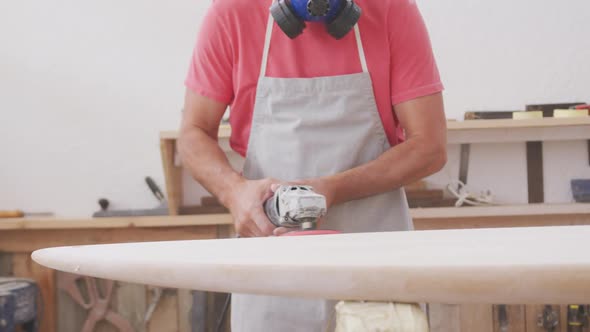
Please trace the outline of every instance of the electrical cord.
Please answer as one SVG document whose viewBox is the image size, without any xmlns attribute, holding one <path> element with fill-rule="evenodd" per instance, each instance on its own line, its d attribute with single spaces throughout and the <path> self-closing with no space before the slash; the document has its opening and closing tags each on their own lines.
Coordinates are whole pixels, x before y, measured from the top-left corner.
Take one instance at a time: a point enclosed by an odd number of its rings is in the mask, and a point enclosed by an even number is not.
<svg viewBox="0 0 590 332">
<path fill-rule="evenodd" d="M 465 205 L 465 204 L 473 206 L 481 206 L 496 205 L 493 200 L 493 197 L 490 190 L 481 193 L 477 196 L 469 191 L 467 187 L 463 182 L 459 180 L 455 180 L 447 185 L 447 189 L 457 200 L 454 206 L 459 207 Z"/>
</svg>

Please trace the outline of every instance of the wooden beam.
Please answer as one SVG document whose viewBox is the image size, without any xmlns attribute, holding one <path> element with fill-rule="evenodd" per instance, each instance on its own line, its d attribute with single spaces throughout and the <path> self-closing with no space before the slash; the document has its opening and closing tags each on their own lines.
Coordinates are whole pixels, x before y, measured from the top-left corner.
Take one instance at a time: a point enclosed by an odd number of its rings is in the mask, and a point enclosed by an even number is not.
<svg viewBox="0 0 590 332">
<path fill-rule="evenodd" d="M 12 264 L 13 259 L 12 254 L 3 252 L 0 252 L 0 277 L 3 277 L 12 276 L 13 273 Z"/>
<path fill-rule="evenodd" d="M 449 218 L 445 219 L 441 218 L 429 219 L 414 219 L 414 222 L 416 230 L 433 230 L 456 229 L 483 228 L 529 227 L 563 226 L 576 225 L 590 225 L 590 216 L 586 214 L 577 215 L 561 216 L 557 215 L 537 216 L 492 217 L 468 218 Z"/>
<path fill-rule="evenodd" d="M 0 230 L 30 230 L 53 229 L 94 229 L 117 228 L 143 228 L 162 227 L 187 226 L 231 225 L 234 221 L 229 214 L 225 213 L 214 214 L 178 216 L 119 217 L 78 219 L 55 219 L 51 218 L 39 219 L 28 218 L 6 219 L 0 219 Z"/>
<path fill-rule="evenodd" d="M 553 127 L 558 128 L 582 126 L 590 126 L 590 119 L 580 118 L 544 118 L 542 119 L 528 119 L 515 121 L 511 119 L 498 119 L 481 121 L 481 120 L 447 121 L 447 129 L 450 134 L 457 131 L 480 129 L 506 129 L 545 128 L 549 128 Z M 165 140 L 174 140 L 178 139 L 179 135 L 177 131 L 162 131 L 160 134 L 160 139 Z M 218 138 L 229 138 L 231 135 L 231 128 L 228 126 L 220 126 Z"/>
<path fill-rule="evenodd" d="M 150 320 L 147 324 L 147 332 L 179 332 L 178 319 L 178 299 L 176 291 L 167 290 L 163 292 L 159 302 L 156 307 Z M 148 304 L 151 303 L 153 293 L 148 290 L 147 300 L 148 298 Z"/>
<path fill-rule="evenodd" d="M 488 129 L 513 129 L 536 128 L 559 128 L 568 129 L 568 127 L 585 126 L 590 126 L 590 118 L 542 118 L 536 119 L 517 120 L 507 119 L 487 120 L 483 121 L 479 120 L 450 121 L 446 124 L 449 131 L 455 131 L 479 129 L 479 130 Z"/>
<path fill-rule="evenodd" d="M 129 242 L 166 241 L 185 240 L 208 239 L 216 238 L 217 234 L 217 226 L 206 226 L 192 227 L 188 227 L 166 227 L 144 228 L 80 229 L 36 230 L 14 230 L 0 231 L 0 251 L 27 253 L 40 249 L 50 247 Z"/>
<path fill-rule="evenodd" d="M 175 160 L 176 152 L 176 140 L 168 139 L 162 139 L 160 142 L 161 155 L 166 184 L 167 200 L 170 215 L 179 215 L 179 207 L 183 204 L 181 176 L 182 170 L 176 166 Z"/>
<path fill-rule="evenodd" d="M 526 142 L 527 175 L 528 189 L 528 202 L 531 204 L 540 203 L 544 203 L 544 184 L 543 161 L 543 143 L 539 141 L 535 142 Z"/>
<path fill-rule="evenodd" d="M 496 217 L 533 216 L 553 215 L 567 219 L 568 217 L 583 214 L 590 215 L 590 204 L 578 203 L 580 204 L 535 204 L 513 205 L 481 206 L 483 207 L 462 207 L 458 208 L 454 207 L 432 208 L 412 209 L 411 214 L 412 218 L 417 219 L 428 219 L 469 218 Z"/>
<path fill-rule="evenodd" d="M 491 305 L 460 305 L 460 332 L 470 332 L 474 331 L 483 332 L 493 332 L 493 310 Z"/>
</svg>

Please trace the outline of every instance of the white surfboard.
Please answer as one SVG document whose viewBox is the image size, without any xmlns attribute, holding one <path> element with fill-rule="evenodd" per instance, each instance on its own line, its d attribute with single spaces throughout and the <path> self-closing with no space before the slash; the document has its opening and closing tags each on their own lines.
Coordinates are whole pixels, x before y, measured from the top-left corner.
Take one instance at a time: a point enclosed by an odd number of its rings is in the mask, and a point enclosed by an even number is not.
<svg viewBox="0 0 590 332">
<path fill-rule="evenodd" d="M 590 303 L 590 226 L 565 227 L 517 228 L 349 234 L 310 236 L 134 243 L 50 248 L 33 252 L 33 259 L 40 264 L 58 270 L 95 277 L 166 287 L 225 292 L 345 300 L 446 303 L 539 304 Z"/>
</svg>

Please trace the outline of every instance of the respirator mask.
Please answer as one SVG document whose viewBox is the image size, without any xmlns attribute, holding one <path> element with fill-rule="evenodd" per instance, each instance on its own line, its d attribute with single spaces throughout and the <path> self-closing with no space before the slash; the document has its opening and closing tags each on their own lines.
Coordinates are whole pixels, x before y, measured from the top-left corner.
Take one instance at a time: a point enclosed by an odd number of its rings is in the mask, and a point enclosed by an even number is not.
<svg viewBox="0 0 590 332">
<path fill-rule="evenodd" d="M 294 39 L 302 33 L 305 27 L 305 22 L 323 22 L 326 26 L 327 32 L 336 39 L 340 39 L 346 35 L 354 26 L 358 21 L 361 15 L 361 9 L 351 0 L 278 0 L 272 4 L 270 10 L 271 14 L 281 29 L 289 38 Z"/>
</svg>

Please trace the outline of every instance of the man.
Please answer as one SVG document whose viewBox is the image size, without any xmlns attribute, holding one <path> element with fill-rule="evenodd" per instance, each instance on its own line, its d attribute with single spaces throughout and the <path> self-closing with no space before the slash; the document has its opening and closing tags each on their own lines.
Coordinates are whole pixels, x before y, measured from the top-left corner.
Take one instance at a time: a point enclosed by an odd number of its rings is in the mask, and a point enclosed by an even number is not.
<svg viewBox="0 0 590 332">
<path fill-rule="evenodd" d="M 305 32 L 295 38 L 287 36 L 270 14 L 271 0 L 215 0 L 208 11 L 201 28 L 186 82 L 187 89 L 179 145 L 181 157 L 195 179 L 231 210 L 237 233 L 244 238 L 277 235 L 285 231 L 274 227 L 263 212 L 263 203 L 272 193 L 273 185 L 288 182 L 311 185 L 327 199 L 328 213 L 319 227 L 349 232 L 404 231 L 413 229 L 403 186 L 440 170 L 446 162 L 446 121 L 444 115 L 441 84 L 426 28 L 414 0 L 359 0 L 354 2 L 362 11 L 358 24 L 341 38 L 333 38 L 323 22 L 306 22 Z M 333 303 L 322 301 L 234 294 L 232 298 L 232 331 L 325 331 L 333 314 Z M 217 142 L 218 126 L 228 104 L 232 131 L 230 142 L 232 148 L 246 158 L 243 173 L 233 170 Z M 302 1 L 291 0 L 288 4 Z"/>
</svg>

